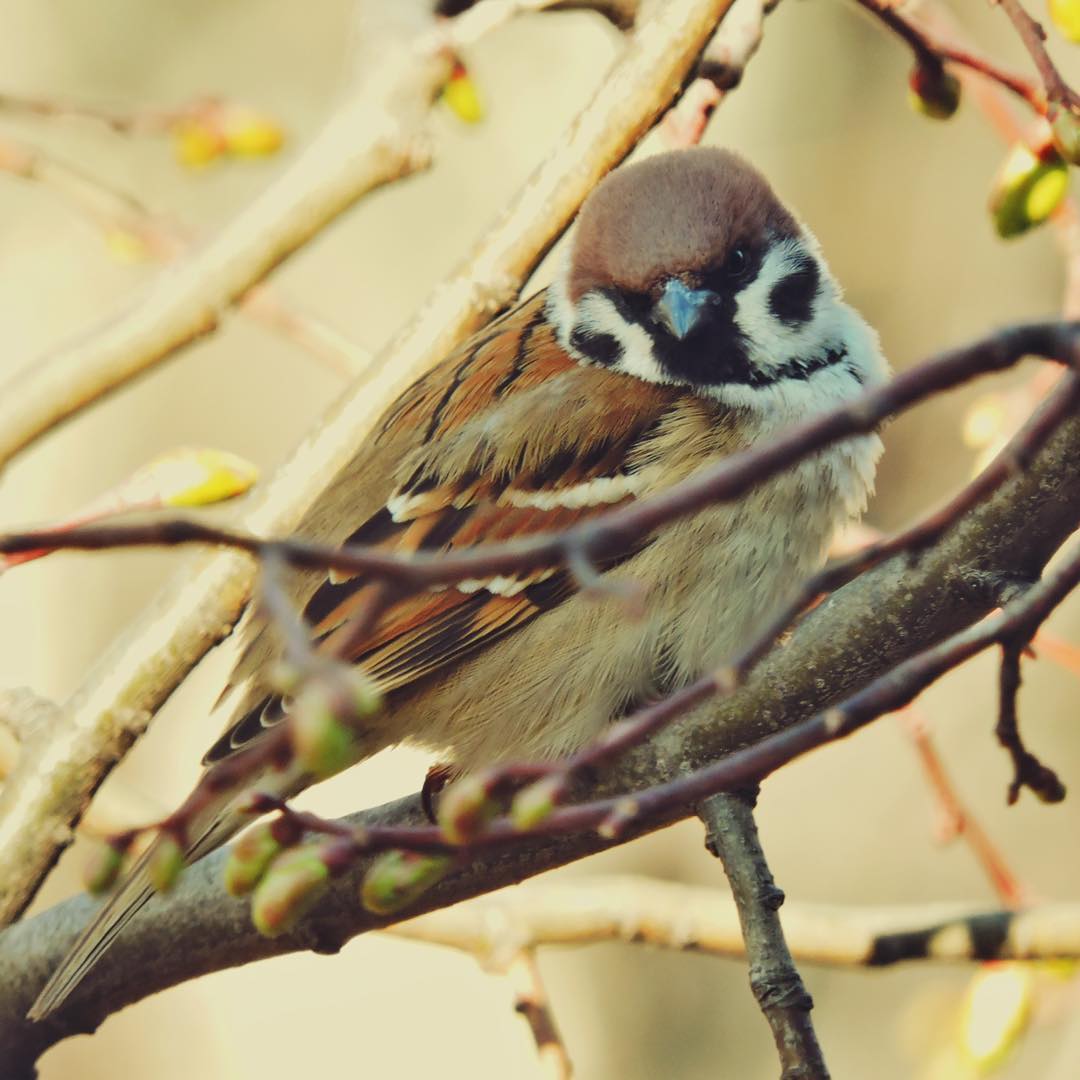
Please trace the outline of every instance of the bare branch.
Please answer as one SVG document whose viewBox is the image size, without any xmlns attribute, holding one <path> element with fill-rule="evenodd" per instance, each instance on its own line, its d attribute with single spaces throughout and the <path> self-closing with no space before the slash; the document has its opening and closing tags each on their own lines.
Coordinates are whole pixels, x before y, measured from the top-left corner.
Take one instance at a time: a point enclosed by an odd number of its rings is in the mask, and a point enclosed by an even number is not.
<svg viewBox="0 0 1080 1080">
<path fill-rule="evenodd" d="M 1009 18 L 1038 70 L 1046 92 L 1046 97 L 1049 102 L 1062 105 L 1074 112 L 1080 113 L 1080 98 L 1066 82 L 1049 56 L 1045 47 L 1046 34 L 1041 24 L 1031 17 L 1018 0 L 993 0 Z"/>
<path fill-rule="evenodd" d="M 491 894 L 398 923 L 387 929 L 391 935 L 453 948 L 500 963 L 517 950 L 616 942 L 732 958 L 745 957 L 746 950 L 734 898 L 725 890 L 638 877 L 606 876 L 542 882 Z M 865 907 L 801 903 L 787 899 L 779 914 L 792 955 L 801 963 L 832 966 L 881 966 L 922 959 L 958 963 L 981 961 L 1080 958 L 1080 903 L 1034 905 L 1020 912 L 954 904 Z"/>
<path fill-rule="evenodd" d="M 1008 804 L 1015 803 L 1023 787 L 1028 787 L 1042 802 L 1061 802 L 1065 796 L 1065 787 L 1052 769 L 1044 765 L 1025 747 L 1019 731 L 1017 712 L 1017 697 L 1021 680 L 1020 667 L 1022 654 L 1033 634 L 1033 629 L 1023 625 L 1016 635 L 1003 635 L 998 639 L 1001 645 L 1000 686 L 1000 709 L 996 732 L 999 742 L 1009 752 L 1015 773 L 1007 792 Z"/>
<path fill-rule="evenodd" d="M 752 991 L 772 1031 L 781 1063 L 781 1080 L 827 1080 L 829 1074 L 810 1016 L 814 1004 L 796 968 L 780 924 L 779 913 L 785 894 L 775 884 L 762 849 L 753 812 L 755 793 L 725 792 L 706 799 L 697 810 L 707 829 L 707 847 L 721 860 L 731 888 L 749 961 L 749 980 Z"/>
</svg>

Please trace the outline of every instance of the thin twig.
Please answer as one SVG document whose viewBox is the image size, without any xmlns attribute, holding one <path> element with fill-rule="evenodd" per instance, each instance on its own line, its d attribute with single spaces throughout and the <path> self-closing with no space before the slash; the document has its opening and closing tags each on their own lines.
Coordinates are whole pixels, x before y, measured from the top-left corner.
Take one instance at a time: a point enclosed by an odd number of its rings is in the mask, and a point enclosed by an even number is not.
<svg viewBox="0 0 1080 1080">
<path fill-rule="evenodd" d="M 1024 77 L 1003 68 L 987 58 L 970 50 L 933 39 L 928 33 L 898 11 L 890 0 L 856 0 L 862 7 L 896 34 L 911 48 L 917 63 L 932 69 L 940 69 L 946 61 L 973 71 L 998 84 L 1023 100 L 1041 117 L 1047 114 L 1047 99 L 1035 85 Z"/>
<path fill-rule="evenodd" d="M 52 119 L 83 119 L 102 124 L 117 133 L 128 135 L 161 134 L 170 130 L 179 122 L 198 115 L 209 107 L 221 105 L 220 99 L 201 96 L 175 107 L 161 107 L 143 106 L 127 110 L 122 110 L 74 100 L 16 94 L 5 92 L 0 94 L 0 111 Z"/>
<path fill-rule="evenodd" d="M 810 1016 L 814 1004 L 796 968 L 784 936 L 778 913 L 785 896 L 775 884 L 763 851 L 753 813 L 755 795 L 733 792 L 717 794 L 705 800 L 697 809 L 707 829 L 707 846 L 721 861 L 730 884 L 746 946 L 751 988 L 771 1029 L 780 1059 L 782 1080 L 827 1080 L 829 1074 Z"/>
<path fill-rule="evenodd" d="M 1016 910 L 1029 904 L 1029 894 L 989 834 L 962 801 L 922 719 L 909 708 L 903 712 L 904 725 L 918 756 L 924 775 L 937 803 L 943 822 L 942 839 L 962 838 L 973 853 L 1002 903 L 1010 909 Z"/>
<path fill-rule="evenodd" d="M 1016 802 L 1022 789 L 1027 786 L 1041 801 L 1050 803 L 1063 801 L 1066 793 L 1064 786 L 1054 771 L 1045 765 L 1026 748 L 1019 731 L 1017 712 L 1017 697 L 1021 680 L 1020 668 L 1022 655 L 1032 635 L 1027 626 L 1022 626 L 1017 634 L 1000 637 L 1001 651 L 999 694 L 1000 707 L 996 731 L 998 741 L 1008 752 L 1013 763 L 1014 775 L 1007 790 L 1007 800 L 1010 805 Z"/>
<path fill-rule="evenodd" d="M 1040 74 L 1049 102 L 1063 105 L 1075 113 L 1080 113 L 1080 98 L 1065 81 L 1045 48 L 1046 34 L 1041 24 L 1031 17 L 1018 0 L 993 0 L 994 4 L 1002 9 L 1011 21 Z"/>
<path fill-rule="evenodd" d="M 527 1023 L 535 1043 L 543 1075 L 553 1080 L 570 1080 L 573 1070 L 567 1049 L 556 1024 L 534 951 L 522 948 L 510 963 L 507 973 L 515 988 L 514 1009 Z"/>
</svg>

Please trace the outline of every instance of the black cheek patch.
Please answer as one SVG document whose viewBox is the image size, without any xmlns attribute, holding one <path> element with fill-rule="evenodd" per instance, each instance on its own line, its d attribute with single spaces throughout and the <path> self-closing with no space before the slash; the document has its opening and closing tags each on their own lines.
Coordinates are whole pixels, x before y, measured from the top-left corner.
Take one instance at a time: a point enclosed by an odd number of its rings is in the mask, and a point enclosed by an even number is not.
<svg viewBox="0 0 1080 1080">
<path fill-rule="evenodd" d="M 811 318 L 813 303 L 819 289 L 819 271 L 814 260 L 804 259 L 796 269 L 773 287 L 769 296 L 769 310 L 774 317 L 786 324 L 795 326 L 807 322 Z"/>
<path fill-rule="evenodd" d="M 570 343 L 573 348 L 596 363 L 609 367 L 618 363 L 622 357 L 622 347 L 615 337 L 607 333 L 591 331 L 579 325 L 571 332 Z"/>
</svg>

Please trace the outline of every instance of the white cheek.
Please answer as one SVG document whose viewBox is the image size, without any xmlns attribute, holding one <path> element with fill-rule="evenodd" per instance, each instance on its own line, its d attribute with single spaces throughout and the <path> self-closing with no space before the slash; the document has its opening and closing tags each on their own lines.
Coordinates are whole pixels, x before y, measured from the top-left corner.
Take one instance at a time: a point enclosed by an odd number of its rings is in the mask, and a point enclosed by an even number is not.
<svg viewBox="0 0 1080 1080">
<path fill-rule="evenodd" d="M 780 366 L 791 357 L 809 357 L 836 339 L 836 327 L 831 324 L 837 307 L 838 291 L 827 268 L 815 252 L 816 244 L 805 244 L 796 239 L 788 239 L 771 246 L 754 281 L 736 296 L 735 323 L 745 338 L 750 359 L 764 374 Z M 773 315 L 770 309 L 770 299 L 773 289 L 787 277 L 798 270 L 806 258 L 812 259 L 818 267 L 819 283 L 810 320 L 791 326 Z"/>
<path fill-rule="evenodd" d="M 577 320 L 575 325 L 596 333 L 608 335 L 618 341 L 621 351 L 621 358 L 611 369 L 654 383 L 664 383 L 672 381 L 655 358 L 651 336 L 639 325 L 626 321 L 607 297 L 597 293 L 590 293 L 581 299 L 577 308 Z"/>
<path fill-rule="evenodd" d="M 575 307 L 567 295 L 564 275 L 560 274 L 549 288 L 548 311 L 560 345 L 580 362 L 590 364 L 595 363 L 572 346 L 570 338 L 575 328 L 611 337 L 618 343 L 621 353 L 619 361 L 611 366 L 610 370 L 632 375 L 651 383 L 669 383 L 673 381 L 665 372 L 654 356 L 651 337 L 640 325 L 625 321 L 611 301 L 599 293 L 591 293 L 582 298 Z"/>
</svg>

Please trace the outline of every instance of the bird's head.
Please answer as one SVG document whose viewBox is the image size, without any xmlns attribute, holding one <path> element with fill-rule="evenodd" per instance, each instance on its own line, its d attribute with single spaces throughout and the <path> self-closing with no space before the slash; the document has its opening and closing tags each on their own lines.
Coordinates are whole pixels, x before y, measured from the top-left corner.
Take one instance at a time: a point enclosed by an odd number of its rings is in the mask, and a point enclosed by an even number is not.
<svg viewBox="0 0 1080 1080">
<path fill-rule="evenodd" d="M 778 403 L 804 409 L 819 397 L 827 405 L 842 389 L 880 380 L 886 371 L 873 330 L 845 303 L 812 235 L 781 203 L 761 174 L 735 154 L 712 147 L 669 152 L 617 170 L 602 182 L 584 204 L 562 273 L 550 291 L 549 310 L 561 342 L 576 358 L 654 382 L 683 384 L 732 405 L 765 408 Z"/>
</svg>

